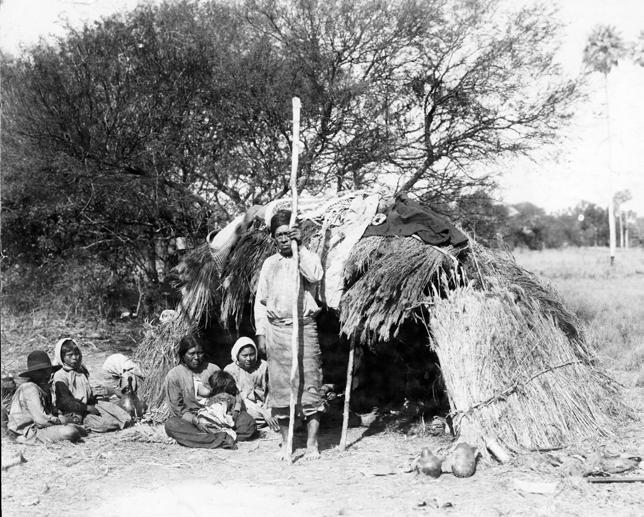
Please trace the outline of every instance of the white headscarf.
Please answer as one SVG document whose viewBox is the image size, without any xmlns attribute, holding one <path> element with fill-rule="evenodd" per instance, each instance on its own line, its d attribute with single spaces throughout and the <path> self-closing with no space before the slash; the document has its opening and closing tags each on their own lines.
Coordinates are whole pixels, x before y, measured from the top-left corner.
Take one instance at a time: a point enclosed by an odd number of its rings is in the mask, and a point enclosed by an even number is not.
<svg viewBox="0 0 644 517">
<path fill-rule="evenodd" d="M 80 350 L 76 341 L 71 338 L 62 338 L 56 343 L 54 351 L 54 359 L 53 364 L 62 366 L 63 367 L 54 374 L 54 383 L 61 381 L 68 385 L 70 391 L 74 397 L 84 403 L 87 403 L 92 396 L 92 390 L 88 380 L 89 373 L 82 363 L 76 371 L 64 363 L 61 352 L 62 346 L 65 342 L 70 341 Z"/>
<path fill-rule="evenodd" d="M 257 357 L 258 351 L 257 347 L 255 343 L 251 338 L 247 337 L 240 337 L 233 346 L 231 350 L 231 358 L 234 363 L 237 364 L 238 356 L 239 352 L 246 346 L 252 346 L 255 350 L 255 352 Z"/>
</svg>

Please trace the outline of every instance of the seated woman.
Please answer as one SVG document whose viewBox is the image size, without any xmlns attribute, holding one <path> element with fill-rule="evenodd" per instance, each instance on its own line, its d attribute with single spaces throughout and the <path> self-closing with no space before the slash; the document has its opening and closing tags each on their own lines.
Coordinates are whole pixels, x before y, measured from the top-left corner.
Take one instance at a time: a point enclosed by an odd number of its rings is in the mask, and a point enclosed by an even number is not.
<svg viewBox="0 0 644 517">
<path fill-rule="evenodd" d="M 34 351 L 27 356 L 27 370 L 19 375 L 29 380 L 20 385 L 13 396 L 8 421 L 8 429 L 18 435 L 16 442 L 28 444 L 49 443 L 67 440 L 76 441 L 87 434 L 81 427 L 68 423 L 68 418 L 55 415 L 56 411 L 53 406 L 49 384 L 53 372 L 61 368 L 58 366 L 53 366 L 47 354 L 43 351 Z"/>
<path fill-rule="evenodd" d="M 205 407 L 203 397 L 210 396 L 212 391 L 209 384 L 210 377 L 221 369 L 207 361 L 202 347 L 193 336 L 186 336 L 179 342 L 178 353 L 180 363 L 169 371 L 165 380 L 165 392 L 170 411 L 170 416 L 165 425 L 166 433 L 180 444 L 189 447 L 201 448 L 234 447 L 234 439 L 225 431 L 215 431 L 207 426 L 199 417 L 199 412 Z M 247 412 L 241 410 L 232 414 L 237 441 L 249 440 L 255 434 L 256 428 L 254 420 Z"/>
<path fill-rule="evenodd" d="M 76 342 L 70 338 L 63 338 L 56 343 L 54 354 L 54 362 L 63 367 L 54 374 L 53 382 L 56 407 L 64 414 L 77 415 L 86 427 L 95 432 L 106 432 L 121 429 L 133 423 L 130 414 L 115 404 L 105 401 L 98 401 L 96 396 L 107 396 L 107 390 L 100 385 L 93 389 L 89 382 L 89 373 L 82 363 L 82 354 Z"/>
<path fill-rule="evenodd" d="M 258 426 L 267 425 L 274 431 L 279 431 L 278 420 L 271 415 L 271 409 L 267 406 L 268 380 L 268 373 L 267 362 L 258 358 L 257 348 L 253 340 L 248 337 L 241 337 L 235 343 L 231 351 L 231 358 L 233 362 L 225 367 L 224 371 L 229 373 L 234 379 L 248 412 L 256 421 Z"/>
<path fill-rule="evenodd" d="M 108 378 L 114 382 L 117 394 L 120 394 L 124 389 L 128 387 L 131 379 L 132 390 L 136 392 L 140 383 L 144 380 L 144 375 L 138 364 L 128 357 L 120 353 L 116 353 L 107 357 L 102 367 L 104 372 Z"/>
</svg>

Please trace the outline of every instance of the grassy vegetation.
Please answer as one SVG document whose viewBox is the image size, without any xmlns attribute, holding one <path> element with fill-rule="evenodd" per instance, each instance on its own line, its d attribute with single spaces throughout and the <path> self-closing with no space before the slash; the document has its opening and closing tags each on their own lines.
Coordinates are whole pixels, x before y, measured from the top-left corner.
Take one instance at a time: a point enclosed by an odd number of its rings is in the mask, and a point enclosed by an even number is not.
<svg viewBox="0 0 644 517">
<path fill-rule="evenodd" d="M 522 266 L 549 282 L 559 293 L 567 304 L 587 326 L 590 341 L 610 369 L 639 370 L 644 363 L 644 249 L 618 250 L 615 265 L 610 267 L 608 248 L 568 248 L 558 250 L 530 251 L 518 250 L 514 256 Z"/>
</svg>

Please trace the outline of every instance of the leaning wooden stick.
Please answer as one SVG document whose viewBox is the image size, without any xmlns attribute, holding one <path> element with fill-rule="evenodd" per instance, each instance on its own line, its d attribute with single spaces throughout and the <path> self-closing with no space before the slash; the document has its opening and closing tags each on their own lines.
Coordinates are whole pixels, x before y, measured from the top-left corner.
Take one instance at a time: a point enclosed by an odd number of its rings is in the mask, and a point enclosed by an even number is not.
<svg viewBox="0 0 644 517">
<path fill-rule="evenodd" d="M 293 443 L 296 401 L 298 388 L 296 381 L 298 362 L 299 340 L 299 323 L 300 319 L 298 303 L 299 296 L 295 296 L 293 304 L 292 349 L 292 361 L 290 379 L 290 415 L 287 439 L 287 456 L 292 464 Z M 298 206 L 297 175 L 299 148 L 300 100 L 297 96 L 292 98 L 293 113 L 292 159 L 290 183 L 292 195 L 292 201 L 290 225 L 291 229 L 296 223 Z M 300 285 L 299 258 L 298 244 L 294 239 L 291 243 L 295 273 L 295 293 L 299 293 Z"/>
<path fill-rule="evenodd" d="M 351 338 L 347 372 L 343 417 L 341 436 L 339 447 L 342 452 L 346 449 L 346 443 L 348 427 L 349 415 L 350 399 L 352 384 L 355 349 L 355 342 Z"/>
</svg>

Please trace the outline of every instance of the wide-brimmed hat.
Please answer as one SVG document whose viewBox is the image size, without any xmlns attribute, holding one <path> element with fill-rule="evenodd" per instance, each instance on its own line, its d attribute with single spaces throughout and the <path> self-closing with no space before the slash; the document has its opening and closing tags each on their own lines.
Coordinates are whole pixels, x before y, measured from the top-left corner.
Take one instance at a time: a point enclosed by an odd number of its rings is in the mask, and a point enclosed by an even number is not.
<svg viewBox="0 0 644 517">
<path fill-rule="evenodd" d="M 20 377 L 30 377 L 31 373 L 41 370 L 49 369 L 53 372 L 63 367 L 59 365 L 53 365 L 47 353 L 43 351 L 37 350 L 30 353 L 27 358 L 27 370 L 19 374 Z"/>
</svg>

